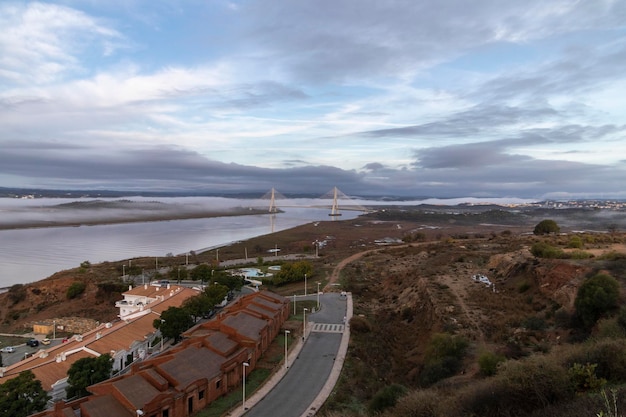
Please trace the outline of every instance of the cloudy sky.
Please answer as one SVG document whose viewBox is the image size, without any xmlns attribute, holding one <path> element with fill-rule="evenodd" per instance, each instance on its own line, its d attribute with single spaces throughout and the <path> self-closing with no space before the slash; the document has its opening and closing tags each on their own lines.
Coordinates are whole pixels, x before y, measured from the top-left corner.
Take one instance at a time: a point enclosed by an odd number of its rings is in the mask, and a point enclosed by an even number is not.
<svg viewBox="0 0 626 417">
<path fill-rule="evenodd" d="M 626 198 L 626 0 L 473 0 L 385 0 L 65 0 L 42 2 L 1 0 L 0 11 L 0 186 L 116 190 L 266 191 L 273 187 L 283 193 L 324 193 L 336 186 L 348 195 L 515 197 L 526 198 Z"/>
</svg>

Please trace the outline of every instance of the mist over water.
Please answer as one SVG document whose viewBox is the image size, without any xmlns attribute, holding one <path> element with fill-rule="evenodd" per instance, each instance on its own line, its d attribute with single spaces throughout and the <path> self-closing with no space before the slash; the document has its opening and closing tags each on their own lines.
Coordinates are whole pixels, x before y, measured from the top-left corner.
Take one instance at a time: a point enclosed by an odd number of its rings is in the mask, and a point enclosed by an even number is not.
<svg viewBox="0 0 626 417">
<path fill-rule="evenodd" d="M 15 227 L 29 222 L 40 227 L 0 230 L 0 288 L 40 280 L 62 270 L 78 267 L 82 261 L 96 263 L 148 256 L 163 257 L 169 254 L 182 254 L 225 245 L 229 243 L 283 230 L 314 221 L 330 221 L 329 214 L 332 200 L 302 198 L 278 200 L 276 205 L 285 212 L 276 215 L 273 223 L 269 214 L 257 215 L 213 217 L 182 220 L 154 221 L 135 221 L 148 215 L 171 216 L 196 215 L 209 212 L 216 214 L 251 208 L 268 210 L 270 201 L 258 199 L 238 199 L 215 197 L 187 197 L 165 198 L 131 197 L 124 199 L 68 199 L 58 198 L 22 199 L 0 198 L 0 228 Z M 404 201 L 399 202 L 351 199 L 340 202 L 340 206 L 413 205 L 422 203 L 450 205 L 477 199 Z M 73 227 L 69 226 L 42 227 L 66 222 L 72 224 L 125 221 L 130 219 L 136 222 Z M 341 210 L 342 215 L 339 221 L 357 217 L 362 212 Z"/>
<path fill-rule="evenodd" d="M 283 230 L 314 221 L 329 221 L 329 209 L 301 208 L 282 208 L 286 212 L 275 215 L 273 220 L 269 214 L 202 218 L 194 219 L 124 223 L 73 227 L 46 227 L 0 230 L 0 287 L 7 287 L 17 283 L 27 283 L 45 278 L 59 271 L 78 267 L 82 261 L 97 263 L 145 256 L 164 257 L 168 254 L 181 254 L 225 245 L 229 243 Z M 61 209 L 60 214 L 56 208 L 60 201 L 47 201 L 17 200 L 25 203 L 22 211 L 18 210 L 19 204 L 0 202 L 0 223 L 8 224 L 34 218 L 52 221 L 100 216 L 100 220 L 124 219 L 137 213 L 128 207 L 124 217 L 119 210 L 113 212 L 97 210 L 91 213 L 84 209 Z M 195 211 L 200 207 L 211 203 L 206 198 L 201 201 L 191 201 L 189 206 L 179 202 L 167 202 L 167 210 L 176 209 Z M 226 212 L 229 207 L 246 207 L 245 201 L 225 201 L 218 199 L 211 209 L 220 208 Z M 359 212 L 346 211 L 341 218 L 346 219 L 357 217 Z M 171 213 L 181 215 L 180 210 Z"/>
</svg>

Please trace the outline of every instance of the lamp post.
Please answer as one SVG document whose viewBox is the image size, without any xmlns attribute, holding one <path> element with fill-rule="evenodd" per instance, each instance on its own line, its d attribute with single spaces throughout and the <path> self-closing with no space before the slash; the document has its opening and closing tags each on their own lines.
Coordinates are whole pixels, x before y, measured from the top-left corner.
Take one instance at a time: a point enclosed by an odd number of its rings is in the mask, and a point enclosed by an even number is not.
<svg viewBox="0 0 626 417">
<path fill-rule="evenodd" d="M 290 333 L 290 331 L 289 330 L 285 330 L 285 370 L 288 369 L 288 336 Z"/>
<path fill-rule="evenodd" d="M 242 387 L 243 393 L 242 404 L 243 410 L 247 409 L 245 405 L 246 394 L 246 390 L 245 386 L 246 382 L 246 369 L 249 365 L 249 363 L 245 362 L 242 363 L 243 382 Z"/>
<path fill-rule="evenodd" d="M 294 304 L 293 309 L 293 313 L 294 315 L 297 314 L 296 305 L 296 294 L 294 294 L 293 297 L 293 302 Z"/>
<path fill-rule="evenodd" d="M 307 274 L 304 274 L 304 283 L 305 281 L 304 290 L 304 296 L 307 296 Z"/>
<path fill-rule="evenodd" d="M 319 296 L 320 290 L 320 284 L 322 283 L 318 282 L 317 283 L 317 310 L 319 310 L 320 306 Z"/>
<path fill-rule="evenodd" d="M 303 308 L 303 334 L 302 338 L 304 342 L 305 339 L 306 333 L 306 313 L 308 310 L 308 308 Z"/>
</svg>

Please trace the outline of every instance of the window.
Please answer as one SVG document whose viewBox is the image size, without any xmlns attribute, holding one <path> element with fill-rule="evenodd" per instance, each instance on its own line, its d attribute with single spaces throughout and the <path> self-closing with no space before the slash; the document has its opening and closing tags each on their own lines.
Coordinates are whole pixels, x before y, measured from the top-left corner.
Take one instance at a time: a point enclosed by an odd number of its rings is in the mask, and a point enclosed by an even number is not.
<svg viewBox="0 0 626 417">
<path fill-rule="evenodd" d="M 221 378 L 220 380 L 217 380 L 216 383 L 216 389 L 219 389 L 221 386 L 222 382 Z"/>
<path fill-rule="evenodd" d="M 198 396 L 200 400 L 204 399 L 205 393 L 205 392 L 206 391 L 203 390 L 199 391 L 199 392 Z"/>
<path fill-rule="evenodd" d="M 164 409 L 162 412 L 162 417 L 169 417 L 169 407 L 168 409 Z"/>
</svg>

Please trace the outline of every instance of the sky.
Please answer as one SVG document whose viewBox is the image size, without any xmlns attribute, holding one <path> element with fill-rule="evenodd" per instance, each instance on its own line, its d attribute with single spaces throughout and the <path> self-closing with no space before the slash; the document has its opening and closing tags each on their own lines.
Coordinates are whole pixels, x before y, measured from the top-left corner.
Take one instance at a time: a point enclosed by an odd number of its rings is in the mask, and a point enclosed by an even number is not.
<svg viewBox="0 0 626 417">
<path fill-rule="evenodd" d="M 371 196 L 565 199 L 626 198 L 626 0 L 473 0 L 470 5 L 466 0 L 65 0 L 42 2 L 0 0 L 0 187 L 120 190 L 124 191 L 267 192 L 324 194 L 336 186 L 347 195 Z"/>
</svg>

